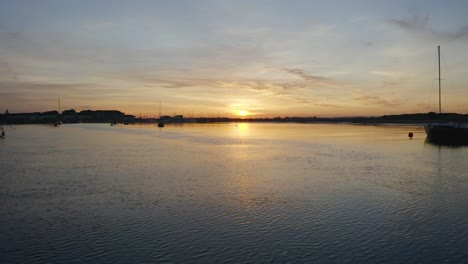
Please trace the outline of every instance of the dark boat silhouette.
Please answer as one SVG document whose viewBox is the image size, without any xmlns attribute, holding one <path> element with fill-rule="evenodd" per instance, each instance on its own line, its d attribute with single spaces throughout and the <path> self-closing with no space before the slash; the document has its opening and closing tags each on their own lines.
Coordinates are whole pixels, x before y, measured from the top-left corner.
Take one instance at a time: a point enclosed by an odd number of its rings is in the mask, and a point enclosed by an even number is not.
<svg viewBox="0 0 468 264">
<path fill-rule="evenodd" d="M 430 142 L 438 143 L 445 144 L 443 143 L 452 144 L 466 144 L 468 141 L 468 127 L 466 124 L 462 124 L 453 122 L 438 122 L 436 123 L 431 123 L 424 126 L 425 131 Z M 440 52 L 440 46 L 438 46 L 438 76 L 439 98 L 439 116 L 441 113 L 441 85 Z"/>
</svg>

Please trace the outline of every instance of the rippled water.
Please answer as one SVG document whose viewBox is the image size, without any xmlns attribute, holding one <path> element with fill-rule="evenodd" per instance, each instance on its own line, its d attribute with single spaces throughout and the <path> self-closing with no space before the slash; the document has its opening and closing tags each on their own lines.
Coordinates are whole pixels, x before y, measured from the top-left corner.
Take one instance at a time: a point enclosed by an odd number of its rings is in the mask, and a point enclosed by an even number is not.
<svg viewBox="0 0 468 264">
<path fill-rule="evenodd" d="M 216 262 L 369 263 L 467 263 L 468 257 L 468 147 L 447 147 L 428 144 L 420 128 L 405 126 L 367 126 L 335 124 L 213 124 L 170 126 L 160 129 L 155 126 L 110 126 L 106 124 L 77 124 L 58 127 L 35 125 L 5 127 L 7 138 L 0 141 L 0 263 L 134 263 L 187 262 L 210 263 Z M 416 131 L 414 140 L 406 138 L 409 131 Z"/>
</svg>

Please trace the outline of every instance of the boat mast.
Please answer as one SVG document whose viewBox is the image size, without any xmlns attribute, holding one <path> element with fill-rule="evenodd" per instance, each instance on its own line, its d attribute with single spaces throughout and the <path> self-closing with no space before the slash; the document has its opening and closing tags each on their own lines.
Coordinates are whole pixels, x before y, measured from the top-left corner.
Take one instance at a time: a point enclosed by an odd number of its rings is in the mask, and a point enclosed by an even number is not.
<svg viewBox="0 0 468 264">
<path fill-rule="evenodd" d="M 439 94 L 439 114 L 441 114 L 441 77 L 440 60 L 440 46 L 438 46 L 438 73 L 439 77 L 438 78 Z"/>
</svg>

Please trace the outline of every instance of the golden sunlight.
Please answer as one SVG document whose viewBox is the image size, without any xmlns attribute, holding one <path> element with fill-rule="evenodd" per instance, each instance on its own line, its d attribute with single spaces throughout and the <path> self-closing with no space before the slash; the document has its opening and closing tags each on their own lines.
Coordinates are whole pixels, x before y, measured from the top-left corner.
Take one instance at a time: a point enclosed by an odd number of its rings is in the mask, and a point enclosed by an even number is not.
<svg viewBox="0 0 468 264">
<path fill-rule="evenodd" d="M 246 110 L 238 110 L 236 113 L 236 115 L 241 116 L 246 116 L 250 115 L 250 112 Z"/>
</svg>

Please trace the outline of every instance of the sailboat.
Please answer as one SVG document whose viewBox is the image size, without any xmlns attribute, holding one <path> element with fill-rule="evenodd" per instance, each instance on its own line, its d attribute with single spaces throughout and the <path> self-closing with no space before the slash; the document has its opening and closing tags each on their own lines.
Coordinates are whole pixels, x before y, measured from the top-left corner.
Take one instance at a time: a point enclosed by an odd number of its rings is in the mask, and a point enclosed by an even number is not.
<svg viewBox="0 0 468 264">
<path fill-rule="evenodd" d="M 161 120 L 161 104 L 160 102 L 159 109 L 159 116 L 158 123 L 158 127 L 164 127 L 165 124 L 164 121 Z"/>
<path fill-rule="evenodd" d="M 61 110 L 60 99 L 60 95 L 58 98 L 58 110 L 59 108 L 57 120 L 55 121 L 54 126 L 56 127 L 63 124 L 64 123 L 60 120 Z"/>
<path fill-rule="evenodd" d="M 436 123 L 431 123 L 424 126 L 427 136 L 428 140 L 434 142 L 439 143 L 460 144 L 464 144 L 468 143 L 468 125 L 452 122 L 438 122 Z M 438 46 L 438 71 L 439 101 L 439 115 L 442 113 L 441 108 L 441 80 L 440 57 L 440 46 Z"/>
</svg>

